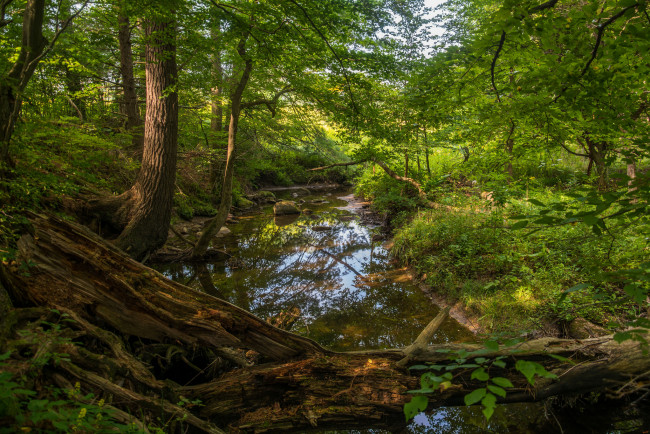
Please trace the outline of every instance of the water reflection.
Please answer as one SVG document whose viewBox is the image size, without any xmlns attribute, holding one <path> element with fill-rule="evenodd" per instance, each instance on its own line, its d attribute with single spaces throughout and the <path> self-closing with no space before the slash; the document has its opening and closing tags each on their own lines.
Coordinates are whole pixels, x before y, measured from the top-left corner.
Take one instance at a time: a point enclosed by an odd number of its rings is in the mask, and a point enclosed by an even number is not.
<svg viewBox="0 0 650 434">
<path fill-rule="evenodd" d="M 349 202 L 328 195 L 326 203 L 321 196 L 308 196 L 303 206 L 312 209 L 314 214 L 274 218 L 270 206 L 260 214 L 241 219 L 238 224 L 230 226 L 231 234 L 217 240 L 217 247 L 226 249 L 232 257 L 225 261 L 199 265 L 175 264 L 158 267 L 168 277 L 229 301 L 264 318 L 272 318 L 284 312 L 298 310 L 301 314 L 291 330 L 310 337 L 325 346 L 336 350 L 373 349 L 408 345 L 439 311 L 409 279 L 405 270 L 394 269 L 386 250 L 377 243 L 372 243 L 370 229 L 359 222 L 355 215 L 345 208 Z M 443 326 L 434 339 L 438 342 L 470 340 L 472 335 L 450 319 Z"/>
</svg>

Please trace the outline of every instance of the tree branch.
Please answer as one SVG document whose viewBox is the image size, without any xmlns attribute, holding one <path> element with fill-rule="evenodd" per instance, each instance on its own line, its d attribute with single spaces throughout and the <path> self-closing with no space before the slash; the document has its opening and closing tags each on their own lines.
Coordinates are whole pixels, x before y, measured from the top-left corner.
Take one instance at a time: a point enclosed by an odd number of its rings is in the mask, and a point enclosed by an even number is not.
<svg viewBox="0 0 650 434">
<path fill-rule="evenodd" d="M 584 76 L 592 62 L 595 60 L 602 38 L 605 29 L 619 18 L 623 16 L 628 10 L 638 7 L 640 3 L 636 3 L 632 5 L 627 7 L 620 11 L 616 14 L 611 17 L 606 21 L 597 27 L 597 33 L 596 42 L 594 48 L 593 48 L 591 57 L 581 72 L 580 77 Z"/>
<path fill-rule="evenodd" d="M 4 27 L 12 22 L 11 18 L 6 20 L 5 19 L 6 8 L 14 1 L 12 0 L 3 0 L 0 4 L 0 28 Z"/>
<path fill-rule="evenodd" d="M 549 0 L 547 2 L 532 8 L 528 10 L 528 13 L 531 14 L 552 8 L 557 4 L 559 0 Z"/>
<path fill-rule="evenodd" d="M 269 99 L 262 99 L 249 102 L 242 102 L 241 107 L 242 109 L 254 107 L 260 105 L 266 105 L 274 118 L 276 113 L 275 108 L 280 97 L 285 94 L 294 91 L 293 87 L 286 86 L 282 90 L 275 94 L 273 98 Z"/>
<path fill-rule="evenodd" d="M 368 161 L 368 159 L 362 159 L 364 160 L 360 160 L 344 163 L 337 163 L 319 167 L 310 169 L 306 170 L 308 171 L 318 171 L 328 169 L 334 167 L 339 167 L 355 165 L 363 163 Z"/>
<path fill-rule="evenodd" d="M 76 12 L 69 17 L 66 21 L 56 33 L 48 46 L 44 49 L 42 53 L 31 61 L 24 70 L 24 71 L 28 70 L 33 67 L 45 56 L 52 50 L 56 42 L 60 36 L 67 28 L 71 23 L 83 10 L 88 4 L 91 0 L 86 0 Z"/>
<path fill-rule="evenodd" d="M 506 35 L 505 31 L 502 31 L 498 47 L 491 64 L 491 80 L 493 88 L 495 91 L 498 101 L 501 102 L 498 90 L 495 83 L 494 72 L 497 60 L 503 47 L 504 43 L 506 39 Z"/>
<path fill-rule="evenodd" d="M 589 155 L 585 154 L 581 154 L 571 150 L 567 147 L 564 143 L 560 142 L 560 146 L 565 149 L 565 150 L 571 154 L 582 157 L 589 158 Z"/>
<path fill-rule="evenodd" d="M 359 114 L 360 112 L 355 100 L 354 95 L 349 77 L 346 69 L 341 59 L 331 45 L 328 40 L 325 36 L 316 25 L 313 21 L 304 7 L 298 4 L 296 0 L 288 0 L 292 3 L 298 7 L 303 13 L 311 25 L 321 38 L 326 44 L 328 48 L 332 53 L 341 67 L 347 86 L 351 101 L 356 113 Z"/>
</svg>

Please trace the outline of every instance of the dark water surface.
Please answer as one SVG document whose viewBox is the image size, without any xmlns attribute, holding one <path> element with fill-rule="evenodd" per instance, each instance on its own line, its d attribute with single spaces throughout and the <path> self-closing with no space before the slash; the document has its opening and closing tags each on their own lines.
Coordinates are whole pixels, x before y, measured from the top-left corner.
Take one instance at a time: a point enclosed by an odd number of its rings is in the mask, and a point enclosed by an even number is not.
<svg viewBox="0 0 650 434">
<path fill-rule="evenodd" d="M 380 242 L 371 242 L 377 228 L 361 222 L 350 191 L 338 191 L 294 198 L 289 191 L 284 194 L 290 200 L 305 200 L 299 207 L 313 209 L 313 214 L 274 218 L 271 205 L 253 214 L 242 216 L 237 224 L 227 225 L 232 233 L 213 242 L 213 247 L 225 249 L 232 257 L 227 260 L 202 265 L 188 264 L 168 264 L 155 267 L 169 278 L 224 299 L 265 319 L 282 317 L 295 319 L 291 331 L 311 338 L 326 347 L 337 351 L 402 347 L 410 344 L 440 309 L 410 280 L 407 270 L 397 267 Z M 611 409 L 607 411 L 562 410 L 562 414 L 554 414 L 542 404 L 499 405 L 487 426 L 480 407 L 439 409 L 427 415 L 420 414 L 404 429 L 405 433 L 482 433 L 486 432 L 539 433 L 621 433 L 644 432 L 643 422 L 629 409 Z M 474 341 L 474 337 L 469 331 L 449 317 L 433 338 L 433 343 Z M 382 429 L 364 432 L 383 433 Z"/>
</svg>

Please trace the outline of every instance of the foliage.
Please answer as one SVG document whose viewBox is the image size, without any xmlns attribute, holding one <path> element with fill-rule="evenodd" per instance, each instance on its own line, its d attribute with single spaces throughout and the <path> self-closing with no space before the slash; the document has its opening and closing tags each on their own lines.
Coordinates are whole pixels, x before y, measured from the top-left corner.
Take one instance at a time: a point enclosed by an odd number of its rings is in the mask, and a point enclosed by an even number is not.
<svg viewBox="0 0 650 434">
<path fill-rule="evenodd" d="M 431 211 L 420 212 L 412 222 L 396 232 L 393 254 L 425 276 L 429 285 L 453 298 L 459 298 L 481 318 L 481 323 L 489 329 L 515 332 L 525 327 L 539 328 L 543 322 L 567 322 L 580 315 L 603 326 L 618 318 L 623 319 L 639 311 L 643 303 L 636 307 L 631 303 L 632 281 L 613 277 L 626 268 L 638 286 L 646 278 L 632 272 L 644 263 L 646 238 L 644 226 L 619 230 L 615 238 L 600 237 L 592 232 L 592 226 L 576 223 L 558 226 L 541 226 L 533 232 L 512 229 L 519 220 L 508 219 L 525 209 L 529 212 L 539 209 L 533 202 L 542 202 L 532 198 L 528 201 L 511 199 L 505 209 L 484 210 L 476 203 L 459 212 Z M 537 197 L 559 197 L 555 192 L 530 192 Z M 645 291 L 636 296 L 636 302 L 643 301 Z M 575 287 L 576 282 L 582 282 L 581 286 Z M 593 296 L 599 301 L 594 305 Z"/>
<path fill-rule="evenodd" d="M 43 321 L 36 327 L 18 331 L 23 349 L 19 352 L 8 351 L 0 356 L 0 433 L 23 432 L 96 432 L 100 433 L 115 432 L 138 432 L 134 426 L 120 422 L 114 418 L 114 411 L 103 399 L 99 399 L 91 393 L 83 395 L 80 390 L 81 386 L 78 381 L 72 389 L 61 389 L 48 385 L 43 387 L 38 380 L 44 369 L 51 365 L 59 365 L 68 361 L 67 354 L 53 352 L 48 348 L 57 344 L 68 344 L 72 342 L 64 334 L 65 324 L 72 321 L 65 313 L 52 310 L 57 319 L 53 322 Z M 35 354 L 30 354 L 25 346 L 38 342 L 49 342 Z"/>
<path fill-rule="evenodd" d="M 507 397 L 507 389 L 515 387 L 508 378 L 491 375 L 495 371 L 507 368 L 508 362 L 506 355 L 490 358 L 481 356 L 487 353 L 499 350 L 500 345 L 496 340 L 485 341 L 485 348 L 471 352 L 450 352 L 450 359 L 453 363 L 442 365 L 431 364 L 411 366 L 409 369 L 416 371 L 426 371 L 420 376 L 421 389 L 408 391 L 416 396 L 403 406 L 407 422 L 420 412 L 426 410 L 428 403 L 427 395 L 453 387 L 453 380 L 469 373 L 469 380 L 480 383 L 483 387 L 476 388 L 464 396 L 464 403 L 468 406 L 480 403 L 483 408 L 482 412 L 487 421 L 491 418 L 497 405 L 497 397 L 503 398 Z M 520 359 L 514 365 L 515 370 L 522 374 L 530 385 L 535 385 L 535 377 L 552 379 L 558 377 L 554 374 L 549 372 L 537 362 Z M 504 346 L 511 347 L 519 342 L 517 339 L 507 341 Z M 570 362 L 568 359 L 558 356 L 552 357 Z M 438 350 L 443 353 L 449 350 Z"/>
</svg>

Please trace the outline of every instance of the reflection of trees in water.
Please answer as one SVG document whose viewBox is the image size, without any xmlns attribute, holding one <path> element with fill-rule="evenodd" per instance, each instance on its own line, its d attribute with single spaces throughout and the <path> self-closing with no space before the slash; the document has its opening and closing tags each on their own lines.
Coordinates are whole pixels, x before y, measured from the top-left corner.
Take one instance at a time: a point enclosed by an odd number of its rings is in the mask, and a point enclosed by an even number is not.
<svg viewBox="0 0 650 434">
<path fill-rule="evenodd" d="M 350 214 L 338 210 L 329 212 L 321 212 L 318 218 L 300 217 L 295 223 L 278 227 L 269 215 L 242 221 L 234 230 L 233 236 L 221 239 L 234 259 L 211 264 L 167 267 L 166 274 L 175 280 L 192 283 L 193 287 L 227 300 L 264 318 L 271 317 L 295 307 L 300 308 L 301 316 L 293 330 L 309 335 L 324 345 L 341 348 L 372 348 L 400 346 L 410 343 L 421 329 L 435 316 L 436 311 L 418 289 L 412 286 L 395 283 L 385 273 L 388 267 L 388 254 L 383 248 L 371 245 L 368 230 L 355 221 L 339 221 L 339 214 Z M 332 227 L 332 230 L 313 230 L 313 226 Z M 360 278 L 348 268 L 353 268 L 364 276 Z"/>
</svg>

